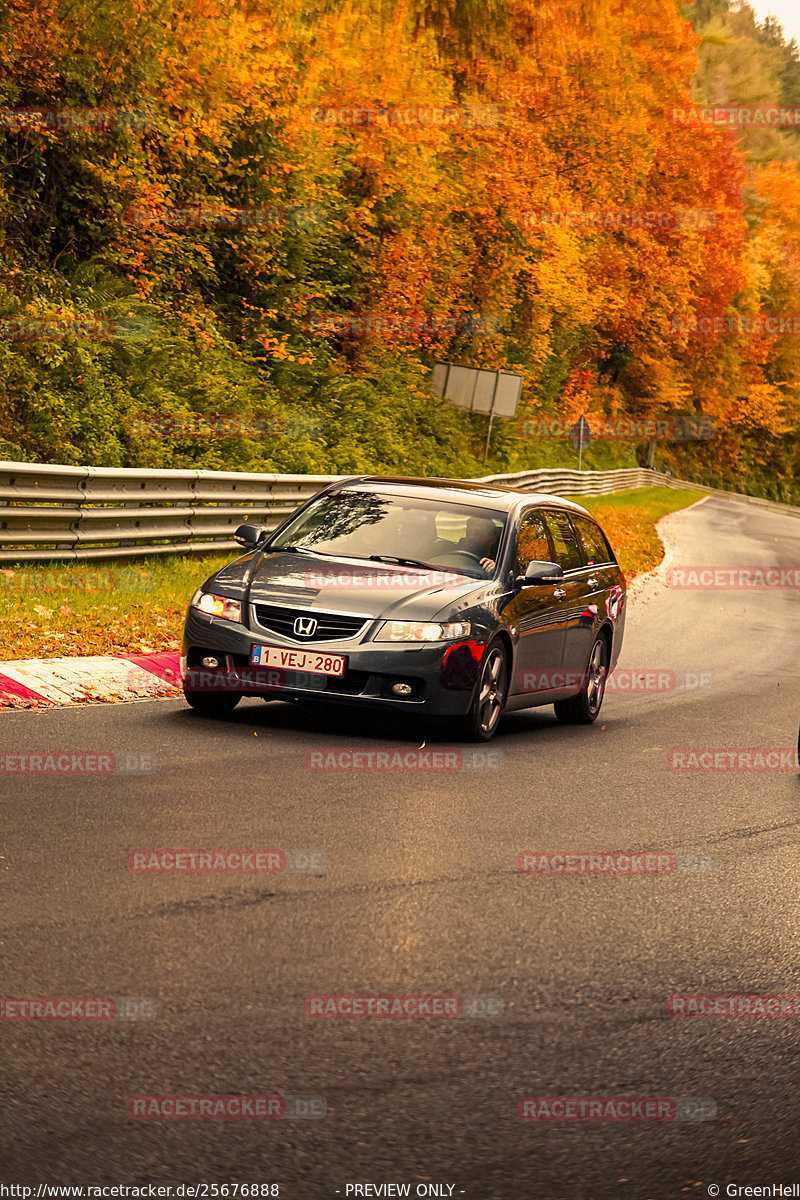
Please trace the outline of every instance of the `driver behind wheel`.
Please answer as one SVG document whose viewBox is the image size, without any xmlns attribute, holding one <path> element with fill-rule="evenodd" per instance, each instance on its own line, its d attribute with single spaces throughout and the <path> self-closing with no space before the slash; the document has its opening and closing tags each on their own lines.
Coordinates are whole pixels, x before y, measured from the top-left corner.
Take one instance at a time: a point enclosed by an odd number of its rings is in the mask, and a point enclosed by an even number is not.
<svg viewBox="0 0 800 1200">
<path fill-rule="evenodd" d="M 482 568 L 488 572 L 494 569 L 499 532 L 490 520 L 477 517 L 470 517 L 466 525 L 465 536 L 458 542 L 458 549 L 470 554 L 478 559 Z"/>
</svg>

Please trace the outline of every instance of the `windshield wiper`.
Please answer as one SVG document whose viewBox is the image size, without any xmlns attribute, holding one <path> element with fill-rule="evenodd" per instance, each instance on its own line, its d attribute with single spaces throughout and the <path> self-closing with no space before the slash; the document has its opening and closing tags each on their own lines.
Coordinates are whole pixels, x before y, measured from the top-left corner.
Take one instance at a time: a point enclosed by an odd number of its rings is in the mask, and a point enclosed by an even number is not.
<svg viewBox="0 0 800 1200">
<path fill-rule="evenodd" d="M 429 568 L 430 564 L 416 560 L 407 558 L 388 555 L 370 555 L 368 560 L 381 562 L 392 563 L 404 566 Z"/>
</svg>

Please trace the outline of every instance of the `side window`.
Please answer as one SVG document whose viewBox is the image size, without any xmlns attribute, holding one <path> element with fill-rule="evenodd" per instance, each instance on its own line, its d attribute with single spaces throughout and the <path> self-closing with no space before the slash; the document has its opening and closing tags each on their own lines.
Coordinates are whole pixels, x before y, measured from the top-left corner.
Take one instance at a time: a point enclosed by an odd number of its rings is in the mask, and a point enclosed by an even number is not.
<svg viewBox="0 0 800 1200">
<path fill-rule="evenodd" d="M 551 535 L 556 556 L 555 560 L 565 572 L 571 570 L 580 568 L 584 565 L 580 547 L 569 517 L 565 511 L 553 511 L 544 512 L 545 520 Z"/>
<path fill-rule="evenodd" d="M 519 528 L 516 559 L 516 575 L 524 575 L 529 563 L 533 561 L 541 561 L 548 562 L 552 561 L 552 554 L 542 513 L 537 510 L 530 510 L 523 515 Z"/>
<path fill-rule="evenodd" d="M 575 515 L 572 520 L 585 554 L 588 565 L 598 565 L 613 562 L 614 558 L 602 532 L 594 523 L 582 517 Z"/>
</svg>

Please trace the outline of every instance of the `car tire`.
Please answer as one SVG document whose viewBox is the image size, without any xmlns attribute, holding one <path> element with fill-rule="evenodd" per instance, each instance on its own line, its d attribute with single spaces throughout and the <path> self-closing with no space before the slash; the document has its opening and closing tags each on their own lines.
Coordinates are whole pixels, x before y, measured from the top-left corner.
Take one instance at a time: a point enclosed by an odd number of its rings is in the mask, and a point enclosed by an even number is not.
<svg viewBox="0 0 800 1200">
<path fill-rule="evenodd" d="M 188 704 L 196 711 L 205 715 L 214 716 L 226 716 L 237 706 L 241 699 L 241 695 L 227 692 L 217 693 L 188 690 L 184 688 L 184 696 Z"/>
<path fill-rule="evenodd" d="M 457 727 L 462 740 L 487 743 L 495 735 L 504 711 L 510 681 L 509 656 L 502 639 L 496 638 L 489 643 L 484 654 L 479 675 L 468 714 L 459 720 Z"/>
<path fill-rule="evenodd" d="M 602 705 L 608 673 L 609 653 L 607 639 L 601 635 L 594 642 L 589 658 L 581 691 L 576 695 L 565 700 L 556 702 L 554 706 L 556 717 L 561 723 L 586 725 L 594 723 L 598 716 Z"/>
</svg>

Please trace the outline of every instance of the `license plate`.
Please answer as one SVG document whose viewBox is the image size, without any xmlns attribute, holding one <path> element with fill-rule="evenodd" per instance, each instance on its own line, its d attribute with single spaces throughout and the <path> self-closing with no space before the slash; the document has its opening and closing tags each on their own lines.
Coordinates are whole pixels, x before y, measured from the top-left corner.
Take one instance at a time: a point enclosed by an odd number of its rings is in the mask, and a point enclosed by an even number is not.
<svg viewBox="0 0 800 1200">
<path fill-rule="evenodd" d="M 257 644 L 251 650 L 251 664 L 302 671 L 314 674 L 333 676 L 343 676 L 346 665 L 346 655 L 334 655 L 317 652 L 296 650 Z"/>
</svg>

